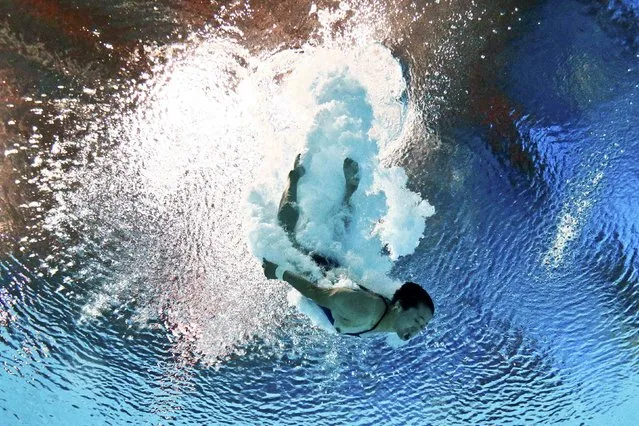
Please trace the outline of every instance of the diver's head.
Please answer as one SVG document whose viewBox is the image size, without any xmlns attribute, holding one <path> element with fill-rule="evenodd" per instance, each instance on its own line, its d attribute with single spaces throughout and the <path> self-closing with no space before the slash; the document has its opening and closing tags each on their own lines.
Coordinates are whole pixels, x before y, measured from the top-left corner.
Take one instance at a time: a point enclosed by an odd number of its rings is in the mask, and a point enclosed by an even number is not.
<svg viewBox="0 0 639 426">
<path fill-rule="evenodd" d="M 394 327 L 397 334 L 402 340 L 409 340 L 420 332 L 432 318 L 434 314 L 434 304 L 429 294 L 418 284 L 411 282 L 405 282 L 395 293 L 391 303 L 396 312 L 396 319 Z"/>
</svg>

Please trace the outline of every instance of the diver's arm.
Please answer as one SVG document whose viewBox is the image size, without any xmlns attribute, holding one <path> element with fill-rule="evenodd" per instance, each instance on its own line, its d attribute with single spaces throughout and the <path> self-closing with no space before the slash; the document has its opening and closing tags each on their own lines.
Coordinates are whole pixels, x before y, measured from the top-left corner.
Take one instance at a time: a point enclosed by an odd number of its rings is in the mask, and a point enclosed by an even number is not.
<svg viewBox="0 0 639 426">
<path fill-rule="evenodd" d="M 326 289 L 319 287 L 312 282 L 301 276 L 290 271 L 284 271 L 280 278 L 292 286 L 302 294 L 302 295 L 311 299 L 320 305 L 328 308 L 332 308 L 335 294 L 339 293 L 341 289 Z M 265 276 L 269 279 L 278 279 L 276 273 L 278 265 L 263 258 L 263 265 Z"/>
<path fill-rule="evenodd" d="M 303 295 L 311 299 L 321 306 L 328 308 L 332 308 L 333 296 L 337 293 L 339 289 L 327 289 L 319 287 L 310 281 L 299 275 L 289 271 L 284 271 L 283 276 L 283 280 L 287 282 Z"/>
<path fill-rule="evenodd" d="M 296 289 L 303 295 L 311 299 L 319 305 L 328 308 L 336 315 L 346 319 L 355 326 L 366 325 L 371 317 L 376 318 L 385 310 L 385 306 L 379 297 L 364 292 L 342 287 L 327 289 L 319 287 L 301 276 L 289 271 L 284 271 L 283 276 L 283 280 L 287 282 Z"/>
</svg>

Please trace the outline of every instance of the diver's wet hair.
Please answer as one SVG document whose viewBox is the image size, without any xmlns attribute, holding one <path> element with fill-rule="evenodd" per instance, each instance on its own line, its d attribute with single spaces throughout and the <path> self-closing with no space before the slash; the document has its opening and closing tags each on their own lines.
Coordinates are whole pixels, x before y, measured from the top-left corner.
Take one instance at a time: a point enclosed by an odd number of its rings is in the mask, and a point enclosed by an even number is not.
<svg viewBox="0 0 639 426">
<path fill-rule="evenodd" d="M 416 307 L 420 304 L 426 305 L 431 311 L 433 315 L 435 311 L 434 304 L 429 294 L 419 285 L 413 282 L 405 282 L 395 293 L 392 300 L 392 303 L 398 302 L 404 310 Z"/>
</svg>

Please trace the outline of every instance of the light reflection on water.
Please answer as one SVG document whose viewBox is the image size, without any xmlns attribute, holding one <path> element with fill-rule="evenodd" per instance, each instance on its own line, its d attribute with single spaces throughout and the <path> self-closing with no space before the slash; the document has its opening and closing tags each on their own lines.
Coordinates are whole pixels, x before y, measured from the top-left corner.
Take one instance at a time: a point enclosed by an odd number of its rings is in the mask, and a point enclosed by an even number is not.
<svg viewBox="0 0 639 426">
<path fill-rule="evenodd" d="M 427 332 L 403 348 L 389 348 L 384 342 L 341 338 L 315 329 L 285 302 L 286 287 L 263 282 L 259 265 L 247 249 L 243 228 L 245 191 L 254 184 L 264 157 L 285 168 L 291 155 L 277 143 L 279 131 L 294 140 L 301 117 L 263 110 L 300 55 L 313 55 L 309 45 L 278 62 L 246 34 L 248 48 L 213 29 L 172 44 L 147 43 L 135 65 L 114 58 L 100 71 L 77 64 L 91 59 L 76 58 L 69 69 L 82 84 L 47 74 L 64 66 L 46 53 L 53 48 L 27 43 L 16 55 L 50 71 L 26 70 L 24 76 L 44 74 L 40 92 L 3 88 L 3 203 L 0 314 L 3 365 L 1 405 L 12 423 L 140 423 L 385 423 L 408 424 L 606 423 L 598 413 L 631 425 L 637 384 L 637 168 L 637 77 L 635 52 L 601 27 L 579 2 L 549 2 L 524 14 L 505 1 L 510 16 L 524 19 L 515 37 L 489 49 L 471 37 L 509 31 L 499 12 L 468 8 L 491 23 L 485 27 L 445 5 L 409 14 L 407 5 L 381 20 L 383 9 L 362 9 L 362 19 L 350 29 L 348 8 L 318 15 L 325 43 L 332 46 L 383 39 L 405 63 L 411 101 L 420 106 L 420 123 L 387 161 L 405 166 L 414 188 L 438 208 L 415 255 L 399 260 L 393 273 L 423 283 L 434 296 L 438 313 Z M 409 36 L 380 23 L 412 20 L 424 26 L 431 16 L 436 30 Z M 495 80 L 494 92 L 482 93 L 491 83 L 476 85 L 462 64 Z M 21 82 L 20 68 L 3 62 L 3 78 Z M 110 34 L 118 56 L 136 50 Z M 295 47 L 291 39 L 304 36 L 285 28 L 279 36 Z M 476 54 L 485 55 L 498 71 L 484 69 Z M 461 81 L 470 81 L 468 105 L 458 101 L 466 89 Z M 196 17 L 199 11 L 175 11 L 181 16 Z M 74 27 L 70 24 L 66 38 L 74 41 Z M 452 22 L 459 31 L 440 32 Z M 122 66 L 125 76 L 108 70 Z M 465 110 L 480 109 L 481 119 Z"/>
</svg>

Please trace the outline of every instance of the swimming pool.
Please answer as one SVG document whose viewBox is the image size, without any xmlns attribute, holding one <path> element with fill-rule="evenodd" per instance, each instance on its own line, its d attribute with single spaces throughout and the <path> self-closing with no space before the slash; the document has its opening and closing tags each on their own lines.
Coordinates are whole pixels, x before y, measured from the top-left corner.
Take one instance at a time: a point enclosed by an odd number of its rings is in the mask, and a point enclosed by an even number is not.
<svg viewBox="0 0 639 426">
<path fill-rule="evenodd" d="M 1 198 L 0 383 L 1 424 L 544 424 L 636 424 L 639 416 L 639 308 L 638 286 L 639 92 L 637 2 L 543 1 L 461 2 L 268 2 L 234 3 L 117 1 L 101 7 L 86 1 L 0 1 L 1 142 L 4 149 Z M 400 166 L 408 179 L 406 189 L 433 206 L 405 239 L 396 237 L 409 223 L 399 219 L 382 234 L 396 243 L 397 261 L 361 265 L 362 270 L 388 271 L 393 279 L 418 281 L 434 296 L 437 314 L 424 333 L 402 346 L 384 338 L 358 339 L 335 335 L 315 326 L 285 285 L 262 278 L 255 230 L 268 221 L 296 152 L 307 149 L 322 112 L 341 102 L 346 106 L 326 123 L 354 123 L 377 143 L 360 152 L 376 171 Z M 361 216 L 377 222 L 386 210 L 376 197 Z M 386 188 L 389 210 L 401 202 L 387 195 L 402 182 L 398 174 Z M 327 126 L 314 143 L 326 148 L 335 127 Z M 318 87 L 340 88 L 323 97 Z"/>
</svg>

